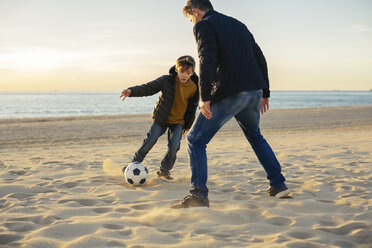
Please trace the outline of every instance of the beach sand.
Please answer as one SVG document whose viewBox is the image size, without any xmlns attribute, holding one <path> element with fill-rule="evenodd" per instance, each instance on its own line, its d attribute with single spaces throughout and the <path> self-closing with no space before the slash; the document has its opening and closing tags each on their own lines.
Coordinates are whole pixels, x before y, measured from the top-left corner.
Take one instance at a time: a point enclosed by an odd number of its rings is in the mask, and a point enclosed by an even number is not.
<svg viewBox="0 0 372 248">
<path fill-rule="evenodd" d="M 129 162 L 142 141 L 151 124 L 151 115 L 131 115 L 43 118 L 0 120 L 0 247 L 35 247 L 39 248 L 68 247 L 287 247 L 295 248 L 312 247 L 372 247 L 372 106 L 355 107 L 273 110 L 262 116 L 261 130 L 279 159 L 293 197 L 289 199 L 277 199 L 267 196 L 268 182 L 264 171 L 241 131 L 233 119 L 215 137 L 208 146 L 209 186 L 211 208 L 173 209 L 169 207 L 188 194 L 190 183 L 190 171 L 184 136 L 172 176 L 176 177 L 174 182 L 165 182 L 154 176 L 166 149 L 166 134 L 161 138 L 144 161 L 150 172 L 148 184 L 136 188 L 124 182 L 121 167 Z"/>
</svg>

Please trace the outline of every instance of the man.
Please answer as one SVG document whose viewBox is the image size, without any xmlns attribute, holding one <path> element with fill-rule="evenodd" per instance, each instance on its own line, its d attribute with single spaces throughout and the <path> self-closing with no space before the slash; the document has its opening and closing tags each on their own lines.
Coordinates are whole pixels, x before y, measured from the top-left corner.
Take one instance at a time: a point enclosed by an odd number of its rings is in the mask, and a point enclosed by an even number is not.
<svg viewBox="0 0 372 248">
<path fill-rule="evenodd" d="M 260 112 L 264 113 L 269 107 L 269 96 L 270 96 L 268 75 L 266 61 L 261 50 L 254 40 L 253 36 L 244 24 L 233 18 L 214 11 L 212 4 L 209 0 L 189 0 L 182 12 L 195 24 L 194 33 L 197 44 L 200 63 L 200 88 L 201 102 L 200 107 L 201 111 L 187 137 L 190 162 L 192 173 L 190 194 L 183 199 L 180 204 L 173 206 L 175 208 L 183 208 L 204 206 L 209 207 L 207 180 L 207 165 L 206 146 L 219 129 L 229 120 L 233 117 L 237 120 L 260 162 L 266 171 L 270 186 L 268 194 L 279 198 L 288 196 L 290 192 L 284 182 L 285 180 L 281 172 L 281 167 L 272 150 L 261 134 L 259 128 Z"/>
</svg>

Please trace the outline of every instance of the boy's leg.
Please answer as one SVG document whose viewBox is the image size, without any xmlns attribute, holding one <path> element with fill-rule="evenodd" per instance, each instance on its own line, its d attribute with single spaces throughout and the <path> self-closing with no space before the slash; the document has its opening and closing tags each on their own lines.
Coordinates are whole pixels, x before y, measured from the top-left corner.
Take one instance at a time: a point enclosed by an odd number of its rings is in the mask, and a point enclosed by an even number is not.
<svg viewBox="0 0 372 248">
<path fill-rule="evenodd" d="M 180 148 L 180 143 L 182 136 L 183 125 L 177 124 L 175 125 L 169 125 L 168 130 L 168 149 L 161 163 L 160 171 L 164 174 L 168 174 L 169 172 L 173 167 L 176 160 L 176 155 L 178 151 Z"/>
<path fill-rule="evenodd" d="M 139 149 L 135 154 L 132 160 L 132 162 L 142 162 L 147 154 L 155 144 L 160 136 L 166 131 L 166 127 L 162 127 L 155 123 L 154 122 L 147 134 L 147 136 L 143 141 L 142 145 Z"/>
<path fill-rule="evenodd" d="M 247 139 L 250 143 L 258 159 L 264 168 L 267 174 L 267 177 L 270 181 L 270 185 L 276 188 L 282 188 L 286 187 L 285 182 L 284 184 L 285 179 L 281 172 L 281 167 L 274 153 L 269 145 L 260 132 L 259 126 L 260 116 L 260 107 L 262 96 L 262 91 L 250 91 L 251 96 L 252 100 L 243 110 L 238 113 L 235 117 L 243 131 Z"/>
</svg>

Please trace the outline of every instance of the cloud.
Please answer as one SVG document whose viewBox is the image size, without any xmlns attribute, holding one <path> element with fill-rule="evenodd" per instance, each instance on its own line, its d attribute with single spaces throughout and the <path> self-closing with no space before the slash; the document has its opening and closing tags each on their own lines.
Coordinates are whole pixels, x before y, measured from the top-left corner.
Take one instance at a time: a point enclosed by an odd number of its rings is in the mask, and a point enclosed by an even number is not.
<svg viewBox="0 0 372 248">
<path fill-rule="evenodd" d="M 363 24 L 356 24 L 351 26 L 345 27 L 344 28 L 340 30 L 344 32 L 355 33 L 362 33 L 371 32 L 372 30 L 372 28 L 367 26 Z"/>
</svg>

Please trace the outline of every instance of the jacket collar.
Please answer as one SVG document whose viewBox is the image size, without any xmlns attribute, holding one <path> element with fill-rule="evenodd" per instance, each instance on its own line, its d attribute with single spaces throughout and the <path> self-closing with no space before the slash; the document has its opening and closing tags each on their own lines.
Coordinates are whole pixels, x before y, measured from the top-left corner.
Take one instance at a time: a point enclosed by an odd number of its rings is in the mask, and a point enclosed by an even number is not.
<svg viewBox="0 0 372 248">
<path fill-rule="evenodd" d="M 207 17 L 212 15 L 216 13 L 218 13 L 214 10 L 210 10 L 206 12 L 202 19 L 208 18 Z"/>
</svg>

